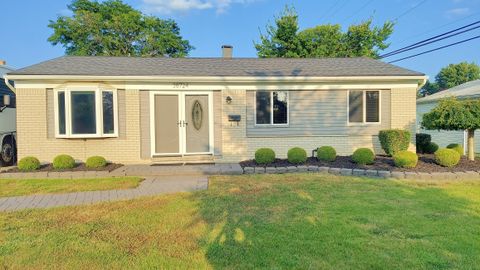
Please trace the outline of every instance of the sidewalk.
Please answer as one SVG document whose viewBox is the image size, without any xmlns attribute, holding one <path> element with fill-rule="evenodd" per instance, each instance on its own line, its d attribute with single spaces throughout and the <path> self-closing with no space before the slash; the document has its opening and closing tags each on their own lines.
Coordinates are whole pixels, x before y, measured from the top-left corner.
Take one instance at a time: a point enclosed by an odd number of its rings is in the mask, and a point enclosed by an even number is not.
<svg viewBox="0 0 480 270">
<path fill-rule="evenodd" d="M 184 192 L 200 190 L 204 190 L 208 188 L 208 177 L 199 175 L 193 176 L 180 175 L 178 176 L 169 175 L 171 176 L 163 176 L 147 177 L 138 187 L 134 189 L 95 191 L 55 194 L 45 194 L 0 198 L 0 211 L 11 211 L 36 208 L 46 208 L 63 206 L 84 205 L 110 201 L 125 200 L 136 198 L 144 196 L 149 196 L 179 192 Z"/>
</svg>

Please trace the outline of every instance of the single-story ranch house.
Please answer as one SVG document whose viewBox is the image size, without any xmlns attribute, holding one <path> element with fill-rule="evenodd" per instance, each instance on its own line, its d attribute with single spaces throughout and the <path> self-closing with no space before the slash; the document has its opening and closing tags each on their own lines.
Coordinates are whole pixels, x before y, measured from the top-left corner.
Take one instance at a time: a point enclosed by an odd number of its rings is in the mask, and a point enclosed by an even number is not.
<svg viewBox="0 0 480 270">
<path fill-rule="evenodd" d="M 278 157 L 285 157 L 289 148 L 298 146 L 310 151 L 322 145 L 332 145 L 340 155 L 350 154 L 359 147 L 369 147 L 380 153 L 378 130 L 391 128 L 408 129 L 414 134 L 416 119 L 416 91 L 425 81 L 426 75 L 368 58 L 278 59 L 232 58 L 232 46 L 223 46 L 223 58 L 148 58 L 126 57 L 61 57 L 14 71 L 6 75 L 6 79 L 14 80 L 17 98 L 18 157 L 34 156 L 43 161 L 51 161 L 57 154 L 68 154 L 79 160 L 84 160 L 90 156 L 100 155 L 114 162 L 126 163 L 187 162 L 235 162 L 252 158 L 257 148 L 268 147 L 274 149 Z"/>
<path fill-rule="evenodd" d="M 417 132 L 426 133 L 432 135 L 432 141 L 436 143 L 441 147 L 446 147 L 448 144 L 455 143 L 463 145 L 465 150 L 467 149 L 467 132 L 465 131 L 426 130 L 421 128 L 421 123 L 423 115 L 433 109 L 437 105 L 439 100 L 448 97 L 455 97 L 459 99 L 476 99 L 480 98 L 480 80 L 474 80 L 443 91 L 438 92 L 429 96 L 417 99 Z M 480 153 L 480 136 L 475 135 L 475 152 Z"/>
</svg>

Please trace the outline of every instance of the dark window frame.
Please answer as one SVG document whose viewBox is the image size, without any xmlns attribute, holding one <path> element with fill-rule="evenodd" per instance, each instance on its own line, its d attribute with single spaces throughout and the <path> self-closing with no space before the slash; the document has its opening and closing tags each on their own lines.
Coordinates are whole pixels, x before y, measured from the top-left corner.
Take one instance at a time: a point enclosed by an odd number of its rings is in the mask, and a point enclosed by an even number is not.
<svg viewBox="0 0 480 270">
<path fill-rule="evenodd" d="M 273 126 L 271 127 L 280 126 L 289 126 L 290 122 L 290 94 L 288 90 L 259 90 L 254 92 L 254 120 L 255 126 Z M 275 110 L 274 93 L 279 93 L 283 91 L 286 95 L 286 123 L 275 123 Z M 258 119 L 257 116 L 258 112 L 257 95 L 259 93 L 269 93 L 269 110 L 265 110 L 269 112 L 269 119 L 268 123 L 258 123 Z"/>
</svg>

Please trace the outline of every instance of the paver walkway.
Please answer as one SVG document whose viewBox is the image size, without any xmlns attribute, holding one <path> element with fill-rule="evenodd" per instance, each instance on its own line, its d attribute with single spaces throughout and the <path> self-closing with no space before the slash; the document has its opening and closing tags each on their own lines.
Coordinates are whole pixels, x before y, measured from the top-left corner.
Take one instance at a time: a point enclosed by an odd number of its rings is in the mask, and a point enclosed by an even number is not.
<svg viewBox="0 0 480 270">
<path fill-rule="evenodd" d="M 208 188 L 208 178 L 205 176 L 195 176 L 164 176 L 148 177 L 135 189 L 97 191 L 80 192 L 57 194 L 45 194 L 22 196 L 0 198 L 0 211 L 11 211 L 34 208 L 46 208 L 63 206 L 82 205 L 90 204 L 109 201 L 126 200 L 144 196 L 150 196 L 160 194 L 164 194 L 187 191 L 204 190 Z"/>
</svg>

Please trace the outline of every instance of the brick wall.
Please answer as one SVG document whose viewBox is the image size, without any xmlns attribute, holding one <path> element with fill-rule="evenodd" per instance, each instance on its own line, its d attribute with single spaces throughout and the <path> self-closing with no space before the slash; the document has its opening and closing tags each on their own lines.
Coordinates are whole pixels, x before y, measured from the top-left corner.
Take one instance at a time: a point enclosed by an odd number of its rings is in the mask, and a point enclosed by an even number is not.
<svg viewBox="0 0 480 270">
<path fill-rule="evenodd" d="M 405 129 L 410 130 L 412 136 L 411 143 L 409 149 L 411 151 L 415 151 L 415 144 L 416 122 L 416 88 L 397 88 L 391 90 L 391 128 Z"/>
<path fill-rule="evenodd" d="M 43 162 L 51 162 L 56 155 L 61 154 L 68 154 L 79 160 L 84 161 L 89 157 L 95 155 L 102 155 L 108 160 L 124 163 L 138 163 L 143 161 L 140 158 L 140 141 L 139 90 L 125 90 L 125 96 L 126 106 L 125 110 L 126 123 L 124 135 L 119 138 L 87 139 L 64 139 L 48 138 L 47 121 L 48 114 L 47 107 L 47 93 L 46 89 L 18 89 L 17 94 L 17 125 L 18 147 L 18 157 L 33 156 L 38 158 Z"/>
</svg>

